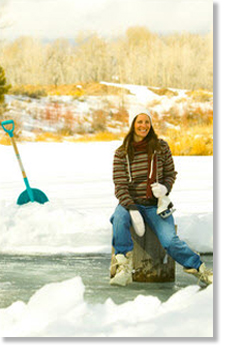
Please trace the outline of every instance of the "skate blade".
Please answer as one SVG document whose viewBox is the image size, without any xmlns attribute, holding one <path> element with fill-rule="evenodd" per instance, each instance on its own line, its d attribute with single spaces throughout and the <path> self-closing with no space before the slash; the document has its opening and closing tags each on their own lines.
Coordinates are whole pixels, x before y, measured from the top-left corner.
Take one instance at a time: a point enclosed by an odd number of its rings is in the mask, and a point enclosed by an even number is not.
<svg viewBox="0 0 225 350">
<path fill-rule="evenodd" d="M 166 219 L 167 218 L 174 213 L 176 209 L 167 209 L 167 210 L 159 214 L 163 219 Z"/>
</svg>

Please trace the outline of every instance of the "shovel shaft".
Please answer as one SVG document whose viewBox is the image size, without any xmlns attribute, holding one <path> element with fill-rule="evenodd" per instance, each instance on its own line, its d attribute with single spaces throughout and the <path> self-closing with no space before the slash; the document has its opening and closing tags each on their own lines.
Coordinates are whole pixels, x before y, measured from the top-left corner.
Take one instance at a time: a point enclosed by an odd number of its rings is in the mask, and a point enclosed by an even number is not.
<svg viewBox="0 0 225 350">
<path fill-rule="evenodd" d="M 20 156 L 16 143 L 13 136 L 12 135 L 11 140 L 12 144 L 18 161 L 19 163 L 20 168 L 22 173 L 24 182 L 26 186 L 27 191 L 30 198 L 31 202 L 35 202 L 34 201 L 33 193 L 28 181 Z"/>
<path fill-rule="evenodd" d="M 22 161 L 20 157 L 20 156 L 16 143 L 13 136 L 12 138 L 11 136 L 11 140 L 16 156 L 19 163 L 20 168 L 23 176 L 23 178 L 26 178 L 27 177 L 23 166 Z"/>
</svg>

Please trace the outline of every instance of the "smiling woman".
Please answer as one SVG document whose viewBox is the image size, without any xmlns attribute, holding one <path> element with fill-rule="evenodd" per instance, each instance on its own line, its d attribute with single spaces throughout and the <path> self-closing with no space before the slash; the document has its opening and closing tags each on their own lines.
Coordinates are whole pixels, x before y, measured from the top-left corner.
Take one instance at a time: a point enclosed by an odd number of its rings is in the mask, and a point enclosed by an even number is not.
<svg viewBox="0 0 225 350">
<path fill-rule="evenodd" d="M 162 201 L 168 198 L 167 196 L 171 191 L 176 178 L 177 173 L 175 170 L 173 158 L 169 146 L 166 141 L 158 138 L 154 131 L 151 121 L 150 113 L 140 108 L 139 113 L 134 113 L 130 119 L 131 124 L 130 129 L 124 140 L 122 146 L 117 149 L 114 156 L 113 173 L 113 179 L 115 187 L 115 194 L 119 202 L 110 220 L 113 226 L 113 237 L 112 242 L 115 253 L 113 256 L 111 267 L 111 277 L 110 284 L 124 286 L 132 282 L 133 260 L 134 243 L 131 232 L 131 225 L 137 236 L 142 237 L 148 235 L 147 224 L 156 236 L 168 255 L 185 268 L 185 272 L 192 274 L 198 278 L 206 284 L 211 284 L 213 279 L 213 273 L 206 268 L 199 255 L 194 252 L 184 241 L 180 240 L 176 232 L 174 221 L 171 209 L 171 202 L 162 212 L 160 206 Z"/>
</svg>

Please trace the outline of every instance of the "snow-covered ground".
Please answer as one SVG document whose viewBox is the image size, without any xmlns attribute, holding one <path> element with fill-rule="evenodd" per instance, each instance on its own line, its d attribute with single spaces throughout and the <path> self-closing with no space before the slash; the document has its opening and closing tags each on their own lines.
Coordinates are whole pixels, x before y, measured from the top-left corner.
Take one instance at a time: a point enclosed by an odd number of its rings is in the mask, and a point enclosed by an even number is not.
<svg viewBox="0 0 225 350">
<path fill-rule="evenodd" d="M 29 143 L 19 144 L 19 150 L 31 187 L 37 188 L 46 193 L 50 201 L 43 206 L 36 203 L 29 203 L 21 207 L 16 205 L 16 201 L 19 195 L 25 188 L 20 170 L 12 148 L 8 146 L 0 146 L 0 163 L 2 164 L 0 188 L 1 193 L 0 206 L 0 223 L 1 227 L 0 244 L 0 252 L 9 253 L 47 253 L 72 252 L 111 252 L 111 225 L 109 220 L 118 201 L 114 196 L 114 186 L 112 180 L 112 169 L 113 155 L 120 142 L 114 140 L 113 142 L 86 143 Z M 213 177 L 212 157 L 174 157 L 178 176 L 172 192 L 170 196 L 176 209 L 175 215 L 179 236 L 188 242 L 194 249 L 204 253 L 213 252 L 213 242 L 212 195 Z"/>
<path fill-rule="evenodd" d="M 42 190 L 49 198 L 49 202 L 43 205 L 32 203 L 21 206 L 16 205 L 17 196 L 25 189 L 22 177 L 12 147 L 0 145 L 0 162 L 1 166 L 0 185 L 0 225 L 1 229 L 0 242 L 0 253 L 20 254 L 45 253 L 49 254 L 73 252 L 91 253 L 109 253 L 111 249 L 111 226 L 109 218 L 117 204 L 114 194 L 114 187 L 112 181 L 112 167 L 113 155 L 120 142 L 83 143 L 25 143 L 17 145 L 31 186 Z M 46 285 L 35 293 L 27 304 L 18 301 L 5 309 L 0 310 L 0 327 L 2 336 L 57 337 L 131 337 L 213 337 L 213 290 L 212 285 L 200 291 L 198 286 L 190 286 L 176 293 L 166 302 L 162 303 L 157 297 L 140 295 L 134 300 L 117 306 L 110 298 L 103 304 L 89 304 L 83 299 L 84 287 L 81 275 L 60 283 Z M 178 178 L 171 195 L 172 200 L 176 208 L 175 217 L 180 237 L 188 242 L 193 249 L 202 252 L 213 252 L 212 190 L 213 182 L 212 157 L 174 157 Z"/>
</svg>

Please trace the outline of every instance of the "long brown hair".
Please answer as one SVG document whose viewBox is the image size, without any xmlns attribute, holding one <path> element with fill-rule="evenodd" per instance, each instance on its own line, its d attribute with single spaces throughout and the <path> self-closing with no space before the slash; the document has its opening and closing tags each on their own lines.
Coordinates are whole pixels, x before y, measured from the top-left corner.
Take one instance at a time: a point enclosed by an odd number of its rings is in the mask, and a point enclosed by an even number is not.
<svg viewBox="0 0 225 350">
<path fill-rule="evenodd" d="M 132 161 L 134 157 L 134 148 L 133 144 L 134 140 L 134 125 L 138 115 L 137 115 L 132 122 L 131 126 L 128 132 L 123 141 L 123 143 L 119 149 L 124 151 L 126 155 L 127 153 L 128 155 L 130 160 Z M 149 156 L 151 156 L 154 152 L 156 150 L 160 151 L 162 149 L 161 148 L 158 137 L 154 130 L 153 126 L 151 125 L 150 129 L 147 135 L 147 136 L 143 139 L 147 141 L 147 151 Z"/>
</svg>

